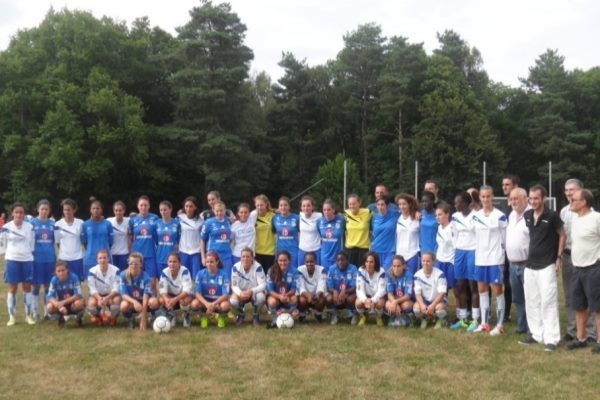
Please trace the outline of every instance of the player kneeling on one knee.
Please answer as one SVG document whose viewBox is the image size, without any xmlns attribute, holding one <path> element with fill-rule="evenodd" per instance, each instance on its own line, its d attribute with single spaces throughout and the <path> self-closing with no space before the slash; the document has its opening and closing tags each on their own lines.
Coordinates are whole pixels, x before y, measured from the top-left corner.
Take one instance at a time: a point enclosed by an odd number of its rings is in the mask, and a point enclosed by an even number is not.
<svg viewBox="0 0 600 400">
<path fill-rule="evenodd" d="M 263 267 L 259 263 L 255 261 L 253 250 L 247 247 L 241 250 L 241 254 L 240 261 L 233 266 L 231 284 L 232 293 L 230 297 L 230 302 L 232 307 L 237 310 L 236 324 L 240 325 L 244 323 L 245 317 L 244 308 L 246 304 L 252 303 L 254 309 L 253 322 L 255 326 L 259 325 L 259 313 L 266 300 L 265 292 L 266 288 L 266 278 Z"/>
<path fill-rule="evenodd" d="M 64 316 L 69 315 L 77 315 L 77 320 L 78 326 L 81 326 L 83 314 L 84 304 L 82 297 L 79 277 L 75 274 L 69 271 L 68 264 L 64 261 L 57 261 L 55 268 L 55 276 L 51 279 L 50 286 L 47 296 L 47 314 L 58 317 L 58 322 L 60 327 L 64 326 L 65 322 Z"/>
<path fill-rule="evenodd" d="M 195 281 L 195 298 L 191 304 L 192 311 L 205 313 L 201 318 L 201 328 L 208 328 L 208 317 L 216 316 L 218 328 L 224 328 L 226 324 L 225 316 L 231 307 L 229 301 L 229 289 L 230 281 L 227 273 L 224 269 L 217 252 L 208 252 L 205 258 L 206 268 L 198 271 Z"/>
<path fill-rule="evenodd" d="M 358 323 L 359 326 L 365 325 L 366 321 L 365 311 L 376 314 L 377 326 L 383 326 L 382 314 L 385 306 L 386 284 L 387 286 L 385 272 L 380 266 L 378 255 L 374 252 L 368 252 L 365 256 L 363 266 L 358 270 L 357 277 L 357 298 L 355 303 L 357 312 L 360 316 Z"/>
<path fill-rule="evenodd" d="M 151 289 L 152 285 L 149 275 L 142 271 L 143 257 L 141 253 L 135 252 L 129 255 L 128 264 L 128 268 L 120 274 L 120 292 L 122 299 L 120 308 L 123 316 L 129 320 L 129 326 L 132 330 L 134 326 L 134 316 L 139 316 L 139 329 L 143 331 L 146 330 L 148 319 L 148 311 L 153 312 L 159 308 L 159 303 L 156 297 L 154 297 Z"/>
<path fill-rule="evenodd" d="M 356 300 L 356 287 L 357 267 L 348 261 L 348 254 L 341 250 L 336 257 L 336 263 L 329 267 L 327 278 L 327 288 L 328 292 L 326 300 L 331 316 L 331 325 L 337 324 L 340 310 L 345 308 L 353 314 L 352 324 L 356 324 L 357 317 L 354 311 Z"/>
<path fill-rule="evenodd" d="M 268 307 L 272 317 L 272 323 L 267 327 L 272 327 L 276 326 L 277 315 L 285 310 L 289 311 L 295 319 L 299 316 L 299 312 L 297 308 L 297 285 L 296 274 L 294 270 L 290 268 L 291 256 L 286 250 L 282 250 L 278 254 L 274 264 L 269 270 L 267 281 L 268 296 L 267 301 Z"/>
<path fill-rule="evenodd" d="M 412 315 L 414 302 L 414 295 L 413 288 L 414 278 L 411 272 L 407 268 L 406 262 L 402 256 L 397 255 L 392 258 L 392 265 L 387 274 L 387 294 L 386 311 L 392 318 L 388 326 L 409 326 L 411 322 L 410 315 Z"/>
<path fill-rule="evenodd" d="M 316 265 L 316 254 L 313 252 L 306 252 L 304 259 L 304 265 L 299 266 L 297 275 L 298 303 L 298 307 L 301 313 L 300 319 L 304 318 L 307 310 L 312 309 L 314 313 L 315 318 L 318 322 L 322 322 L 322 313 L 325 307 L 326 277 L 326 272 L 323 266 Z"/>
<path fill-rule="evenodd" d="M 161 306 L 161 313 L 169 316 L 173 328 L 176 323 L 176 310 L 182 310 L 184 314 L 183 319 L 183 326 L 187 328 L 191 326 L 190 315 L 190 307 L 193 297 L 193 282 L 190 272 L 186 267 L 181 265 L 181 258 L 179 252 L 171 252 L 167 258 L 167 268 L 162 269 L 158 284 L 159 294 L 159 302 Z"/>
<path fill-rule="evenodd" d="M 89 291 L 89 296 L 87 302 L 87 309 L 91 316 L 91 322 L 98 326 L 108 323 L 112 326 L 116 324 L 118 315 L 120 311 L 121 298 L 119 294 L 119 268 L 109 263 L 109 254 L 107 250 L 103 249 L 97 252 L 97 265 L 91 268 L 88 273 L 87 279 Z"/>
<path fill-rule="evenodd" d="M 435 255 L 429 251 L 422 254 L 422 269 L 416 272 L 414 278 L 414 289 L 416 300 L 413 310 L 416 317 L 421 319 L 421 328 L 426 328 L 428 320 L 437 320 L 434 328 L 438 329 L 444 326 L 447 313 L 446 295 L 447 289 L 446 279 L 442 271 L 434 267 L 435 259 Z"/>
</svg>

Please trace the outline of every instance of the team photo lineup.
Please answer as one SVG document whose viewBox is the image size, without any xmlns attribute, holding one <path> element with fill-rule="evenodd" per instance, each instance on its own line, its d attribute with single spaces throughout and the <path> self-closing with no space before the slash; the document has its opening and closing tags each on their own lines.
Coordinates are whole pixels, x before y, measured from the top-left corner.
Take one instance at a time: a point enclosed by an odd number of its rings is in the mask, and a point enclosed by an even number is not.
<svg viewBox="0 0 600 400">
<path fill-rule="evenodd" d="M 292 201 L 283 195 L 273 207 L 266 195 L 257 195 L 251 203 L 241 203 L 235 211 L 229 210 L 217 191 L 207 193 L 208 209 L 201 211 L 199 200 L 191 195 L 177 208 L 167 200 L 159 202 L 159 216 L 150 212 L 150 199 L 142 194 L 129 215 L 122 200 L 112 204 L 112 217 L 106 218 L 103 202 L 92 198 L 87 221 L 75 217 L 79 206 L 71 198 L 60 201 L 62 217 L 57 221 L 51 217 L 52 204 L 40 199 L 31 217 L 24 204 L 16 202 L 0 232 L 5 261 L 4 281 L 7 285 L 8 327 L 17 324 L 17 293 L 21 286 L 26 324 L 34 325 L 43 320 L 56 320 L 61 328 L 71 319 L 80 327 L 88 314 L 90 323 L 99 327 L 122 324 L 145 331 L 149 322 L 157 333 L 166 332 L 177 325 L 225 328 L 227 324 L 290 328 L 297 322 L 404 327 L 462 330 L 475 334 L 504 335 L 512 303 L 516 310 L 516 332 L 519 345 L 542 344 L 545 351 L 554 352 L 561 342 L 568 351 L 591 346 L 593 354 L 600 354 L 598 335 L 600 304 L 600 213 L 593 210 L 594 198 L 578 179 L 568 179 L 563 186 L 568 204 L 557 213 L 546 206 L 547 194 L 543 185 L 521 188 L 517 175 L 504 175 L 501 188 L 507 200 L 494 207 L 494 188 L 486 185 L 455 194 L 451 204 L 439 198 L 439 183 L 427 180 L 420 198 L 403 192 L 393 196 L 384 184 L 376 185 L 373 203 L 365 205 L 357 194 L 350 194 L 343 209 L 327 198 L 320 207 L 309 194 L 300 198 L 298 214 L 292 211 Z M 561 338 L 558 300 L 560 273 L 565 297 L 567 325 Z M 450 291 L 454 298 L 454 310 L 447 308 Z"/>
</svg>

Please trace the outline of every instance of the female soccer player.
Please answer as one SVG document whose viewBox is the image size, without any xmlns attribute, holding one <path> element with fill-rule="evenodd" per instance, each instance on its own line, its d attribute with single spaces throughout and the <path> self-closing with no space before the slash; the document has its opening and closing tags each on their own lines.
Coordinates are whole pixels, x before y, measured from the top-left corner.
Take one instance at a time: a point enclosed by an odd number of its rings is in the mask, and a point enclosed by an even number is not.
<svg viewBox="0 0 600 400">
<path fill-rule="evenodd" d="M 238 208 L 237 220 L 231 225 L 232 235 L 232 250 L 233 258 L 232 262 L 235 264 L 241 260 L 241 254 L 243 249 L 248 248 L 252 249 L 254 252 L 256 236 L 255 222 L 250 219 L 250 206 L 246 203 L 241 203 Z"/>
<path fill-rule="evenodd" d="M 97 265 L 90 269 L 87 276 L 89 295 L 87 302 L 87 309 L 91 316 L 91 322 L 100 327 L 106 323 L 115 327 L 120 310 L 121 298 L 119 292 L 119 278 L 120 270 L 116 266 L 109 263 L 110 255 L 106 249 L 98 250 L 97 257 Z"/>
<path fill-rule="evenodd" d="M 378 254 L 381 264 L 386 272 L 390 267 L 396 248 L 396 226 L 399 215 L 398 211 L 389 209 L 387 196 L 376 201 L 377 213 L 374 214 L 372 220 L 372 229 L 371 250 Z"/>
<path fill-rule="evenodd" d="M 361 198 L 356 194 L 350 194 L 347 200 L 348 208 L 344 214 L 346 225 L 345 250 L 349 255 L 349 260 L 352 264 L 359 265 L 363 260 L 365 254 L 369 251 L 370 243 L 370 231 L 372 215 L 371 211 L 367 208 L 361 208 Z"/>
<path fill-rule="evenodd" d="M 409 315 L 412 315 L 414 302 L 414 293 L 413 289 L 414 279 L 412 273 L 408 271 L 407 266 L 403 257 L 396 254 L 393 258 L 391 267 L 387 274 L 387 288 L 386 286 L 387 295 L 386 310 L 392 318 L 388 325 L 396 327 L 403 326 L 405 327 L 410 326 L 411 322 Z"/>
<path fill-rule="evenodd" d="M 157 276 L 151 276 L 151 278 L 160 279 L 162 271 L 168 267 L 168 259 L 170 254 L 178 249 L 180 238 L 180 224 L 177 218 L 172 218 L 172 213 L 173 207 L 170 201 L 165 200 L 160 202 L 159 207 L 161 218 L 156 221 L 154 233 L 155 237 L 156 251 L 156 261 L 158 268 L 158 272 Z"/>
<path fill-rule="evenodd" d="M 445 319 L 447 315 L 447 306 L 446 297 L 447 289 L 446 280 L 442 271 L 434 267 L 435 261 L 435 254 L 431 252 L 424 252 L 421 257 L 422 269 L 417 272 L 414 277 L 414 291 L 416 300 L 413 309 L 414 313 L 417 318 L 421 318 L 420 329 L 426 329 L 429 320 L 436 320 L 434 329 L 439 329 L 445 326 Z"/>
<path fill-rule="evenodd" d="M 448 289 L 455 287 L 454 268 L 455 250 L 453 236 L 453 232 L 451 224 L 451 208 L 447 203 L 443 202 L 436 207 L 436 219 L 438 223 L 438 230 L 436 238 L 437 246 L 435 267 L 441 270 L 445 274 Z M 454 293 L 456 298 L 458 296 L 458 292 L 455 289 Z"/>
<path fill-rule="evenodd" d="M 267 276 L 267 293 L 268 291 L 267 303 L 269 311 L 272 316 L 272 321 L 266 328 L 276 327 L 276 321 L 278 314 L 284 310 L 288 310 L 295 319 L 299 316 L 299 312 L 297 308 L 297 279 L 296 270 L 291 268 L 291 256 L 287 251 L 283 250 L 278 254 L 274 265 L 271 267 Z"/>
<path fill-rule="evenodd" d="M 51 210 L 50 204 L 48 200 L 43 199 L 38 202 L 37 206 L 38 216 L 28 221 L 34 226 L 35 240 L 33 271 L 33 285 L 32 290 L 34 313 L 36 320 L 39 319 L 38 312 L 39 298 L 40 287 L 43 285 L 47 294 L 50 282 L 53 276 L 56 261 L 55 244 L 55 221 L 50 218 Z"/>
<path fill-rule="evenodd" d="M 183 327 L 188 329 L 191 325 L 190 314 L 190 308 L 193 298 L 193 281 L 189 271 L 185 266 L 181 265 L 181 258 L 179 252 L 173 251 L 168 255 L 167 260 L 168 266 L 162 270 L 159 282 L 159 300 L 163 313 L 168 316 L 171 322 L 171 326 L 175 327 L 177 318 L 175 312 L 179 309 L 183 311 Z"/>
<path fill-rule="evenodd" d="M 231 287 L 232 293 L 230 297 L 230 302 L 232 307 L 237 310 L 238 314 L 236 320 L 236 324 L 241 325 L 245 322 L 244 308 L 247 303 L 252 303 L 254 309 L 253 322 L 253 326 L 259 326 L 260 322 L 259 317 L 260 308 L 265 304 L 266 298 L 265 294 L 266 288 L 266 276 L 263 268 L 258 262 L 254 260 L 254 254 L 251 248 L 247 247 L 241 250 L 241 260 L 234 265 L 232 274 Z"/>
<path fill-rule="evenodd" d="M 56 315 L 58 318 L 58 327 L 64 327 L 65 323 L 65 316 L 70 315 L 77 315 L 77 324 L 80 328 L 82 324 L 84 305 L 81 291 L 80 278 L 73 273 L 69 271 L 67 262 L 60 260 L 56 263 L 55 272 L 55 276 L 51 279 L 50 288 L 46 298 L 47 304 L 46 310 L 49 315 Z"/>
<path fill-rule="evenodd" d="M 129 217 L 125 217 L 126 205 L 120 200 L 113 203 L 113 209 L 114 217 L 106 218 L 111 224 L 113 228 L 113 243 L 110 249 L 110 253 L 112 257 L 112 262 L 121 272 L 127 268 L 127 260 L 129 253 L 129 242 L 128 235 Z"/>
<path fill-rule="evenodd" d="M 299 215 L 299 232 L 300 230 L 298 248 L 298 265 L 302 262 L 306 253 L 311 252 L 315 253 L 317 264 L 321 264 L 320 256 L 321 242 L 321 237 L 318 230 L 318 222 L 322 217 L 321 213 L 315 211 L 316 207 L 316 201 L 310 196 L 306 195 L 301 198 L 301 211 Z"/>
<path fill-rule="evenodd" d="M 225 216 L 226 207 L 223 202 L 218 202 L 212 207 L 216 217 L 211 218 L 205 222 L 202 228 L 200 246 L 203 265 L 206 265 L 206 256 L 207 252 L 217 252 L 221 263 L 222 263 L 224 271 L 227 275 L 229 280 L 231 276 L 232 266 L 233 266 L 232 259 L 231 240 L 232 234 L 230 222 Z"/>
<path fill-rule="evenodd" d="M 503 267 L 505 259 L 504 247 L 507 222 L 506 215 L 493 206 L 493 189 L 489 186 L 481 186 L 479 194 L 483 208 L 474 214 L 475 236 L 476 240 L 475 255 L 475 266 L 481 310 L 481 324 L 473 332 L 488 332 L 494 337 L 504 333 L 503 323 L 504 317 L 505 301 L 503 291 Z M 492 330 L 488 323 L 490 304 L 489 292 L 490 284 L 496 297 L 497 324 Z"/>
<path fill-rule="evenodd" d="M 9 320 L 6 326 L 13 326 L 16 322 L 16 309 L 18 284 L 21 284 L 24 297 L 26 320 L 28 324 L 32 325 L 36 323 L 34 312 L 34 299 L 31 292 L 31 284 L 33 277 L 33 263 L 34 259 L 33 255 L 35 243 L 34 230 L 33 226 L 29 223 L 25 221 L 25 208 L 24 204 L 18 202 L 13 204 L 11 212 L 12 220 L 4 225 L 1 229 L 2 234 L 6 240 L 5 267 L 4 280 L 9 286 L 7 296 L 7 301 Z"/>
<path fill-rule="evenodd" d="M 81 281 L 88 275 L 84 273 L 83 252 L 81 238 L 83 230 L 83 220 L 74 217 L 77 210 L 77 205 L 74 200 L 67 198 L 62 201 L 61 205 L 64 217 L 55 224 L 55 240 L 59 248 L 58 260 L 67 261 L 69 271 L 77 275 Z"/>
<path fill-rule="evenodd" d="M 150 278 L 147 273 L 143 271 L 143 264 L 144 260 L 142 254 L 138 252 L 132 252 L 129 257 L 128 262 L 128 268 L 120 274 L 120 294 L 122 298 L 120 309 L 121 313 L 128 321 L 129 328 L 133 329 L 135 325 L 135 316 L 139 317 L 139 329 L 144 332 L 147 328 L 148 316 L 148 311 L 153 312 L 158 309 L 159 305 L 157 298 L 153 296 Z"/>
<path fill-rule="evenodd" d="M 321 239 L 321 264 L 327 268 L 335 264 L 337 255 L 343 248 L 343 243 L 345 232 L 345 219 L 340 215 L 336 213 L 336 208 L 334 202 L 330 199 L 326 199 L 323 204 L 323 217 L 317 222 L 317 226 Z"/>
<path fill-rule="evenodd" d="M 435 211 L 435 196 L 432 192 L 424 191 L 422 195 L 421 202 L 422 209 L 421 210 L 420 233 L 420 249 L 421 253 L 428 251 L 435 253 L 437 249 L 436 237 L 438 228 L 438 224 L 436 220 Z"/>
<path fill-rule="evenodd" d="M 479 302 L 479 295 L 477 287 L 477 281 L 475 273 L 475 246 L 476 242 L 475 235 L 474 217 L 475 211 L 471 210 L 470 206 L 472 201 L 471 197 L 466 191 L 458 194 L 454 200 L 455 209 L 457 210 L 452 217 L 452 224 L 455 252 L 454 266 L 455 282 L 455 296 L 457 303 L 457 315 L 458 321 L 449 327 L 453 329 L 467 328 L 468 332 L 477 329 L 480 315 Z M 470 324 L 467 323 L 468 315 L 467 305 L 469 291 L 471 295 L 472 321 Z"/>
<path fill-rule="evenodd" d="M 150 202 L 147 196 L 143 195 L 138 198 L 137 206 L 138 210 L 138 214 L 131 217 L 129 221 L 129 233 L 131 244 L 131 251 L 140 253 L 143 257 L 144 271 L 151 279 L 153 293 L 156 293 L 156 283 L 160 273 L 159 267 L 157 266 L 156 259 L 155 232 L 156 223 L 159 218 L 154 214 L 149 212 L 150 208 Z"/>
<path fill-rule="evenodd" d="M 420 222 L 418 218 L 418 205 L 415 197 L 409 194 L 403 193 L 396 196 L 395 200 L 401 213 L 397 220 L 396 231 L 396 254 L 402 256 L 406 262 L 409 271 L 413 276 L 420 267 L 419 253 L 420 249 Z"/>
<path fill-rule="evenodd" d="M 230 309 L 229 297 L 230 275 L 227 274 L 217 252 L 212 251 L 206 254 L 205 259 L 206 268 L 199 271 L 195 279 L 195 299 L 191 302 L 191 307 L 193 311 L 204 313 L 200 321 L 201 328 L 207 328 L 209 322 L 208 318 L 216 316 L 217 324 L 218 328 L 223 328 L 227 325 L 225 317 Z"/>
<path fill-rule="evenodd" d="M 256 231 L 256 238 L 255 247 L 256 253 L 255 257 L 257 262 L 262 265 L 266 273 L 270 267 L 274 264 L 275 258 L 275 245 L 276 241 L 274 232 L 272 230 L 272 220 L 275 214 L 272 210 L 268 197 L 263 194 L 259 194 L 254 199 L 255 210 L 250 213 L 250 220 L 254 223 Z"/>
<path fill-rule="evenodd" d="M 200 214 L 203 220 L 206 221 L 211 218 L 215 217 L 214 206 L 219 202 L 223 202 L 221 196 L 219 192 L 214 190 L 207 193 L 207 202 L 210 208 L 205 210 Z M 227 209 L 225 212 L 225 215 L 229 220 L 232 224 L 235 220 L 235 215 L 231 210 Z"/>
<path fill-rule="evenodd" d="M 317 259 L 316 254 L 312 252 L 307 252 L 304 257 L 304 264 L 298 268 L 297 277 L 298 309 L 299 308 L 301 321 L 305 318 L 308 311 L 312 310 L 315 318 L 318 322 L 322 322 L 322 313 L 325 307 L 326 302 L 325 295 L 327 291 L 327 273 L 324 267 L 316 263 Z"/>
<path fill-rule="evenodd" d="M 356 294 L 356 279 L 358 270 L 356 266 L 349 263 L 348 256 L 345 251 L 340 251 L 337 255 L 335 264 L 331 265 L 328 271 L 327 282 L 327 287 L 328 293 L 326 299 L 331 315 L 331 325 L 337 325 L 339 317 L 339 311 L 345 308 L 352 316 L 351 325 L 355 325 L 358 321 L 357 313 L 355 312 Z"/>
<path fill-rule="evenodd" d="M 299 229 L 299 218 L 297 214 L 291 212 L 291 206 L 290 199 L 284 196 L 279 199 L 279 213 L 274 216 L 272 220 L 272 229 L 276 236 L 276 250 L 278 254 L 283 250 L 287 251 L 291 258 L 290 263 L 290 267 L 294 270 L 296 270 L 298 266 L 298 251 Z"/>
<path fill-rule="evenodd" d="M 86 249 L 84 257 L 84 274 L 83 280 L 87 276 L 87 272 L 98 262 L 96 261 L 98 251 L 103 249 L 108 250 L 111 248 L 113 241 L 113 229 L 112 224 L 103 217 L 103 204 L 98 200 L 93 200 L 90 206 L 90 218 L 83 223 L 81 241 Z"/>
<path fill-rule="evenodd" d="M 204 221 L 199 215 L 199 204 L 197 199 L 192 196 L 188 196 L 183 203 L 184 213 L 179 214 L 178 218 L 180 222 L 180 236 L 179 249 L 181 257 L 181 263 L 189 269 L 193 279 L 202 267 L 200 249 L 200 235 Z"/>
<path fill-rule="evenodd" d="M 365 325 L 367 318 L 365 311 L 376 314 L 376 322 L 379 327 L 384 325 L 382 314 L 385 306 L 387 281 L 386 280 L 385 271 L 381 270 L 379 260 L 377 253 L 369 252 L 365 256 L 363 266 L 358 270 L 357 277 L 357 289 L 356 291 L 357 297 L 355 305 L 359 318 L 358 325 L 361 326 Z"/>
</svg>

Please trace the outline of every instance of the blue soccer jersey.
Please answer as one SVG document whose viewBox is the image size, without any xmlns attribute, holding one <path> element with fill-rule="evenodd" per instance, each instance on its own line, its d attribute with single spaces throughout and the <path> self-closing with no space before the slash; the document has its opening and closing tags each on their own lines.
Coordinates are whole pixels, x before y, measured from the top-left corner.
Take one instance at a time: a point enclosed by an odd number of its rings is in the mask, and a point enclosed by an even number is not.
<svg viewBox="0 0 600 400">
<path fill-rule="evenodd" d="M 84 265 L 88 270 L 97 264 L 97 252 L 102 249 L 110 251 L 113 241 L 113 228 L 111 223 L 105 219 L 97 221 L 88 218 L 83 224 L 81 235 L 81 242 L 86 248 L 84 256 Z"/>
<path fill-rule="evenodd" d="M 297 254 L 299 241 L 299 215 L 291 213 L 286 217 L 280 214 L 275 214 L 272 219 L 272 229 L 276 236 L 276 251 L 279 252 L 285 250 L 293 254 Z"/>
<path fill-rule="evenodd" d="M 136 277 L 128 277 L 128 271 L 126 270 L 120 273 L 120 283 L 119 290 L 121 295 L 127 295 L 142 303 L 144 295 L 153 296 L 151 288 L 151 280 L 148 274 L 142 271 L 140 275 Z"/>
<path fill-rule="evenodd" d="M 155 258 L 156 256 L 154 237 L 154 233 L 156 221 L 159 219 L 155 214 L 149 213 L 146 217 L 142 217 L 139 215 L 132 216 L 129 221 L 129 231 L 133 238 L 132 248 L 132 252 L 140 252 L 144 258 Z"/>
<path fill-rule="evenodd" d="M 372 251 L 379 253 L 384 253 L 395 252 L 396 248 L 396 224 L 398 219 L 399 213 L 395 211 L 388 211 L 387 214 L 383 215 L 379 213 L 375 213 L 371 221 L 372 229 L 372 234 L 371 247 Z"/>
<path fill-rule="evenodd" d="M 51 299 L 55 299 L 61 301 L 74 295 L 81 298 L 82 296 L 81 291 L 81 287 L 79 277 L 75 274 L 70 271 L 67 280 L 61 281 L 56 275 L 51 279 L 50 286 L 46 298 L 48 302 Z"/>
<path fill-rule="evenodd" d="M 295 270 L 289 269 L 286 273 L 282 274 L 281 280 L 281 284 L 277 283 L 273 278 L 273 274 L 269 272 L 267 279 L 267 290 L 270 292 L 276 292 L 282 294 L 286 293 L 292 290 L 297 290 L 297 274 Z"/>
<path fill-rule="evenodd" d="M 200 294 L 206 299 L 210 301 L 214 301 L 222 296 L 230 293 L 230 280 L 227 272 L 222 269 L 218 269 L 215 274 L 211 274 L 207 267 L 198 272 L 195 281 L 195 291 Z"/>
<path fill-rule="evenodd" d="M 55 246 L 55 221 L 50 219 L 42 221 L 38 218 L 32 218 L 29 222 L 33 225 L 34 229 L 35 242 L 34 253 L 34 261 L 37 263 L 55 263 L 56 259 Z"/>
<path fill-rule="evenodd" d="M 175 218 L 166 223 L 161 219 L 156 222 L 154 231 L 156 247 L 156 263 L 166 265 L 168 261 L 168 255 L 172 252 L 178 250 L 178 245 L 180 238 L 181 227 L 178 219 Z"/>
<path fill-rule="evenodd" d="M 420 233 L 420 249 L 421 253 L 426 252 L 426 251 L 436 253 L 437 248 L 436 235 L 437 237 L 438 225 L 439 225 L 436 219 L 435 212 L 428 213 L 425 209 L 421 210 Z"/>
<path fill-rule="evenodd" d="M 336 214 L 332 220 L 327 220 L 324 216 L 318 221 L 317 225 L 319 233 L 322 239 L 321 250 L 321 264 L 325 266 L 332 265 L 336 260 L 337 253 L 343 249 L 343 240 L 345 233 L 345 220 L 342 215 Z"/>
<path fill-rule="evenodd" d="M 356 287 L 356 280 L 358 269 L 354 264 L 348 264 L 345 269 L 341 270 L 337 263 L 330 266 L 328 272 L 327 285 L 327 289 L 332 291 L 335 290 L 341 292 L 347 290 L 348 288 L 352 288 Z"/>
<path fill-rule="evenodd" d="M 387 285 L 386 290 L 388 294 L 392 294 L 395 298 L 399 298 L 408 295 L 414 301 L 414 278 L 411 272 L 407 270 L 401 276 L 397 277 L 395 276 L 389 271 L 387 275 Z"/>
<path fill-rule="evenodd" d="M 230 222 L 226 219 L 220 220 L 214 217 L 206 221 L 202 228 L 201 235 L 202 240 L 204 240 L 206 244 L 206 252 L 215 251 L 221 256 L 225 256 L 231 258 L 232 251 L 231 248 L 231 242 L 232 234 Z"/>
</svg>

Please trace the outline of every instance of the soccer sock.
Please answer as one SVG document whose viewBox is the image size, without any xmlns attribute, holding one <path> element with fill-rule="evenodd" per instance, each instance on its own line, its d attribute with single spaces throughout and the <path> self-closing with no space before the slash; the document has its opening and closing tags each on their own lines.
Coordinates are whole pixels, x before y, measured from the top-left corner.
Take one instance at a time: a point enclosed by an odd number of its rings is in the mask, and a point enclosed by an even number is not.
<svg viewBox="0 0 600 400">
<path fill-rule="evenodd" d="M 413 310 L 415 317 L 420 318 L 422 314 L 420 308 L 416 308 Z"/>
<path fill-rule="evenodd" d="M 480 299 L 481 317 L 481 323 L 483 324 L 487 324 L 488 322 L 489 309 L 490 305 L 489 293 L 487 291 L 485 292 L 480 292 L 479 295 Z"/>
<path fill-rule="evenodd" d="M 8 313 L 10 317 L 15 317 L 16 315 L 16 305 L 17 301 L 16 294 L 9 292 L 7 295 L 7 301 Z"/>
<path fill-rule="evenodd" d="M 26 312 L 26 315 L 30 316 L 33 315 L 34 309 L 33 300 L 33 296 L 31 292 L 27 292 L 25 293 L 24 294 L 24 300 Z"/>
<path fill-rule="evenodd" d="M 232 297 L 230 300 L 231 305 L 233 309 L 236 309 L 241 315 L 243 312 L 243 306 L 239 300 L 235 298 Z"/>
<path fill-rule="evenodd" d="M 87 310 L 88 311 L 90 315 L 94 316 L 98 316 L 99 314 L 99 308 L 94 306 L 95 307 L 88 307 Z"/>
<path fill-rule="evenodd" d="M 440 311 L 436 311 L 435 313 L 438 319 L 443 320 L 445 319 L 447 315 L 447 311 L 445 310 L 438 310 Z"/>
<path fill-rule="evenodd" d="M 472 319 L 475 321 L 479 321 L 480 317 L 480 309 L 478 308 L 472 308 Z"/>
<path fill-rule="evenodd" d="M 272 317 L 272 321 L 274 324 L 277 318 L 277 308 L 275 307 L 269 307 L 269 313 L 270 313 Z"/>
<path fill-rule="evenodd" d="M 463 308 L 459 308 L 457 311 L 457 316 L 459 320 L 465 321 L 467 318 L 467 309 Z"/>
<path fill-rule="evenodd" d="M 365 309 L 363 308 L 357 308 L 356 311 L 358 314 L 362 316 L 363 314 L 364 316 Z"/>
<path fill-rule="evenodd" d="M 496 297 L 496 305 L 497 321 L 497 325 L 502 326 L 503 326 L 504 317 L 505 313 L 505 298 L 504 294 L 501 294 Z"/>
<path fill-rule="evenodd" d="M 113 318 L 117 318 L 120 312 L 120 306 L 118 305 L 114 305 L 114 304 L 110 306 L 110 311 L 112 319 Z"/>
</svg>

